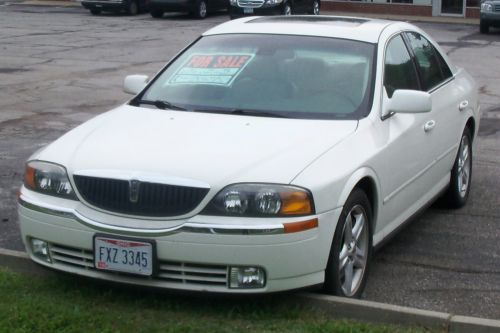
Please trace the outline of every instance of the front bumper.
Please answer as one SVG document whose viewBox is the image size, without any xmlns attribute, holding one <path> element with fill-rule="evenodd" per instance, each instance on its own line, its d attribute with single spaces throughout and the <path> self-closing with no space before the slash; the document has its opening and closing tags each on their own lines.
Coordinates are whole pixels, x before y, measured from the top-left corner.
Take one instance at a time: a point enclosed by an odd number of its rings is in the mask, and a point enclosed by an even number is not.
<svg viewBox="0 0 500 333">
<path fill-rule="evenodd" d="M 491 26 L 499 27 L 500 25 L 500 12 L 480 12 L 480 19 L 482 23 L 485 23 Z"/>
<path fill-rule="evenodd" d="M 29 255 L 37 263 L 59 270 L 100 279 L 132 284 L 182 290 L 203 291 L 227 293 L 262 293 L 294 289 L 322 283 L 335 228 L 340 214 L 341 208 L 313 216 L 318 219 L 318 228 L 287 234 L 280 232 L 280 223 L 276 223 L 277 218 L 255 219 L 249 225 L 249 219 L 239 219 L 222 217 L 196 216 L 190 219 L 179 221 L 177 227 L 161 230 L 143 230 L 120 228 L 89 220 L 84 220 L 77 210 L 41 204 L 37 197 L 30 197 L 24 193 L 20 198 L 18 211 L 22 237 Z M 112 237 L 135 237 L 152 241 L 156 243 L 157 269 L 151 278 L 97 270 L 94 265 L 93 254 L 93 238 L 96 233 L 104 233 Z M 248 289 L 229 289 L 229 269 L 236 266 L 258 266 L 265 270 L 267 280 L 264 288 Z M 49 243 L 49 252 L 52 259 L 51 263 L 44 261 L 33 255 L 30 245 L 30 238 L 40 239 Z M 303 218 L 286 219 L 293 222 L 310 218 Z"/>
<path fill-rule="evenodd" d="M 281 15 L 283 11 L 283 3 L 275 5 L 264 5 L 258 8 L 247 8 L 230 5 L 229 9 L 229 13 L 232 18 L 236 18 L 246 16 L 258 16 L 277 15 Z"/>
<path fill-rule="evenodd" d="M 197 3 L 193 0 L 154 0 L 150 2 L 150 10 L 158 10 L 167 12 L 186 11 L 194 11 Z"/>
<path fill-rule="evenodd" d="M 127 7 L 127 3 L 125 1 L 117 0 L 104 1 L 100 0 L 102 1 L 82 1 L 81 3 L 84 8 L 89 9 L 101 9 L 106 11 L 109 10 L 111 11 L 124 9 Z"/>
</svg>

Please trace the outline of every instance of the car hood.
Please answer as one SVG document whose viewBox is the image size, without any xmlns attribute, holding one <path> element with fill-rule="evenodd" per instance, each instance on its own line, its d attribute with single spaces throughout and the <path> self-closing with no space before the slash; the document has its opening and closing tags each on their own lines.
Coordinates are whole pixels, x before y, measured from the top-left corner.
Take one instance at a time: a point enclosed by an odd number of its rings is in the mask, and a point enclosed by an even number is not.
<svg viewBox="0 0 500 333">
<path fill-rule="evenodd" d="M 250 182 L 288 183 L 309 164 L 327 150 L 355 131 L 358 122 L 353 120 L 306 120 L 214 114 L 141 108 L 124 105 L 91 120 L 69 132 L 38 154 L 33 158 L 54 162 L 66 166 L 70 175 L 75 174 L 116 178 L 133 178 L 148 181 L 153 179 L 159 182 L 183 185 L 205 185 L 214 189 L 221 188 L 229 183 Z"/>
</svg>

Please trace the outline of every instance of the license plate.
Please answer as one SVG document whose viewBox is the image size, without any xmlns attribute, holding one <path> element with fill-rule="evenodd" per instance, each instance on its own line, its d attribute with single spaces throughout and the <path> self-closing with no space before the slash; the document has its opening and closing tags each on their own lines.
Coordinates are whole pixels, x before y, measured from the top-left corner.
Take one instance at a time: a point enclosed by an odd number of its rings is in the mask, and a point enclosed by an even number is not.
<svg viewBox="0 0 500 333">
<path fill-rule="evenodd" d="M 254 12 L 253 8 L 243 8 L 244 15 L 245 14 L 253 14 Z"/>
<path fill-rule="evenodd" d="M 122 272 L 148 276 L 152 274 L 153 270 L 153 248 L 152 244 L 147 242 L 135 241 L 96 236 L 94 239 L 94 263 L 96 268 L 100 270 L 106 270 Z"/>
</svg>

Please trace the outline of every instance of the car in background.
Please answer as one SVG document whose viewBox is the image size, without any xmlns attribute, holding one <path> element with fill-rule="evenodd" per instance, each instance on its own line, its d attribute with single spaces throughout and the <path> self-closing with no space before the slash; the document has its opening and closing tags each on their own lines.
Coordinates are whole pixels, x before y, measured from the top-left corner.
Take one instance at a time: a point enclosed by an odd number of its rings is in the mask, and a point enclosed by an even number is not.
<svg viewBox="0 0 500 333">
<path fill-rule="evenodd" d="M 491 0 L 481 1 L 480 14 L 480 33 L 488 33 L 490 26 L 495 27 L 500 27 L 500 1 Z"/>
<path fill-rule="evenodd" d="M 208 13 L 227 9 L 229 5 L 228 0 L 150 0 L 150 13 L 153 18 L 161 18 L 165 12 L 189 12 L 193 16 L 199 19 L 204 19 Z"/>
<path fill-rule="evenodd" d="M 28 159 L 18 201 L 20 231 L 28 254 L 36 263 L 59 270 L 94 278 L 132 284 L 182 290 L 240 294 L 273 292 L 322 285 L 325 292 L 346 297 L 360 297 L 366 284 L 372 252 L 414 216 L 441 196 L 451 209 L 465 205 L 471 189 L 473 143 L 479 128 L 478 86 L 465 70 L 454 66 L 436 42 L 422 30 L 406 22 L 324 16 L 248 17 L 230 21 L 210 29 L 173 59 L 151 80 L 143 74 L 125 77 L 124 91 L 135 95 L 129 102 L 82 124 L 36 152 Z"/>
<path fill-rule="evenodd" d="M 83 7 L 89 10 L 91 14 L 95 15 L 99 15 L 102 11 L 111 12 L 124 12 L 129 15 L 135 15 L 139 13 L 148 11 L 148 0 L 83 0 L 81 3 Z"/>
<path fill-rule="evenodd" d="M 229 14 L 232 19 L 244 16 L 248 16 L 279 15 L 310 14 L 319 16 L 321 3 L 320 0 L 230 0 Z"/>
</svg>

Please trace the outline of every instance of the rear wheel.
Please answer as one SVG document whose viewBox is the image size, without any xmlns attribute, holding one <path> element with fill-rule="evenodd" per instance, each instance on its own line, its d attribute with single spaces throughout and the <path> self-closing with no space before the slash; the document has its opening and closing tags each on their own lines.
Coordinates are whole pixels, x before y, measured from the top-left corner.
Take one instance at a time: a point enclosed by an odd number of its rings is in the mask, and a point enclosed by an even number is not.
<svg viewBox="0 0 500 333">
<path fill-rule="evenodd" d="M 480 32 L 483 33 L 488 33 L 489 31 L 489 25 L 483 21 L 481 19 L 480 24 Z"/>
<path fill-rule="evenodd" d="M 162 18 L 164 13 L 163 11 L 159 10 L 151 10 L 150 15 L 154 18 Z"/>
<path fill-rule="evenodd" d="M 371 228 L 372 212 L 370 203 L 365 193 L 359 189 L 355 189 L 350 195 L 345 204 L 337 224 L 326 270 L 324 288 L 326 292 L 339 296 L 354 298 L 360 298 L 365 287 L 372 248 L 372 235 Z"/>
<path fill-rule="evenodd" d="M 101 10 L 97 8 L 92 8 L 91 10 L 90 8 L 90 13 L 93 15 L 99 15 L 101 12 Z"/>
<path fill-rule="evenodd" d="M 132 0 L 128 3 L 128 6 L 126 10 L 126 13 L 129 15 L 137 15 L 139 11 L 138 3 L 136 1 Z"/>
<path fill-rule="evenodd" d="M 472 145 L 470 130 L 465 128 L 461 138 L 458 152 L 451 173 L 451 177 L 449 187 L 445 196 L 449 207 L 454 208 L 459 208 L 465 205 L 470 191 L 472 171 Z"/>
<path fill-rule="evenodd" d="M 204 0 L 198 0 L 196 7 L 196 9 L 193 14 L 194 14 L 195 17 L 199 19 L 203 19 L 206 18 L 207 14 L 207 2 Z"/>
<path fill-rule="evenodd" d="M 314 0 L 313 3 L 311 13 L 313 15 L 319 15 L 320 13 L 320 1 L 318 0 Z"/>
</svg>

